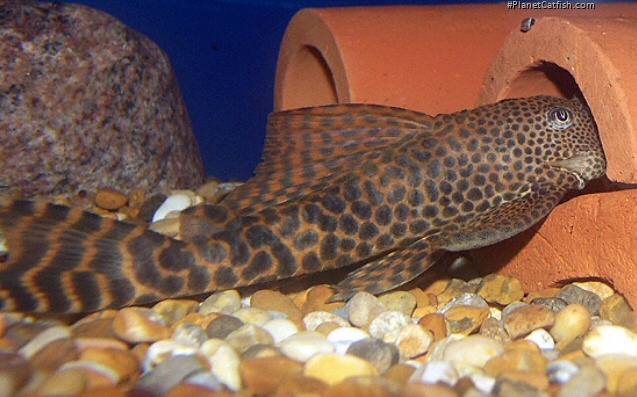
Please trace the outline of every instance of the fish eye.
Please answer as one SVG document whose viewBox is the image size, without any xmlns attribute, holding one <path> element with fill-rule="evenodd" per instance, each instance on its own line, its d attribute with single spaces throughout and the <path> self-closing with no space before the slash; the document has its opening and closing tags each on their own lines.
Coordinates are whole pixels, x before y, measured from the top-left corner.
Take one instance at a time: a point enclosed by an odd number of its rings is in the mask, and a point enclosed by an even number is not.
<svg viewBox="0 0 637 397">
<path fill-rule="evenodd" d="M 558 107 L 551 110 L 548 115 L 549 123 L 555 128 L 560 129 L 564 129 L 569 127 L 573 124 L 574 120 L 574 115 L 572 110 L 568 108 L 562 107 Z"/>
</svg>

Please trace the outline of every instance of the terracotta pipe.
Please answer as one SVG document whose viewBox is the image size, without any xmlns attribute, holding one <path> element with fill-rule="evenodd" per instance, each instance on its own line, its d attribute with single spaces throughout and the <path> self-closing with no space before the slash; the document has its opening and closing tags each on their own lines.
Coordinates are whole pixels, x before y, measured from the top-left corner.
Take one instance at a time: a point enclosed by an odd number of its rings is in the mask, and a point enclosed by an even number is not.
<svg viewBox="0 0 637 397">
<path fill-rule="evenodd" d="M 282 109 L 340 102 L 378 103 L 404 107 L 432 114 L 451 112 L 508 97 L 527 96 L 543 93 L 569 97 L 576 95 L 586 100 L 595 116 L 608 160 L 608 175 L 614 181 L 634 183 L 637 178 L 637 86 L 633 45 L 637 32 L 637 6 L 626 3 L 596 3 L 596 10 L 508 10 L 505 3 L 489 5 L 343 8 L 302 10 L 291 20 L 282 43 L 275 85 L 275 109 Z M 557 207 L 542 225 L 509 241 L 470 253 L 484 271 L 499 271 L 519 277 L 527 288 L 543 288 L 571 278 L 597 277 L 611 281 L 637 308 L 637 258 L 632 249 L 633 236 L 637 236 L 637 191 L 628 190 L 580 196 Z M 521 21 L 532 16 L 537 22 L 526 32 L 521 31 Z"/>
</svg>

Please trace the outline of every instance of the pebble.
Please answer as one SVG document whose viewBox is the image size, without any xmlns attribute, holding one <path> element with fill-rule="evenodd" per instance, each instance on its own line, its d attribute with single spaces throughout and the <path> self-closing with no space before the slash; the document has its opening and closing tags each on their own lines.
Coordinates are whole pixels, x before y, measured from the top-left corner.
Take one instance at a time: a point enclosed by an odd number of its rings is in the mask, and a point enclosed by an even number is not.
<svg viewBox="0 0 637 397">
<path fill-rule="evenodd" d="M 562 385 L 555 395 L 557 397 L 571 397 L 575 396 L 582 397 L 593 397 L 598 395 L 603 389 L 605 385 L 605 378 L 603 373 L 593 365 L 586 365 L 571 377 L 569 381 Z"/>
<path fill-rule="evenodd" d="M 524 296 L 524 291 L 521 282 L 516 278 L 508 276 L 494 274 L 490 274 L 482 278 L 476 293 L 485 299 L 488 303 L 497 303 L 503 305 L 507 305 L 513 302 L 521 300 Z"/>
<path fill-rule="evenodd" d="M 301 307 L 301 312 L 305 315 L 312 312 L 319 311 L 329 312 L 345 305 L 343 302 L 327 302 L 335 295 L 335 291 L 327 285 L 318 285 L 308 289 L 305 294 L 299 295 L 300 302 L 302 300 L 302 304 L 297 303 L 297 307 Z"/>
<path fill-rule="evenodd" d="M 565 286 L 557 293 L 556 297 L 562 299 L 569 304 L 579 303 L 585 306 L 592 315 L 599 315 L 599 311 L 602 305 L 602 298 L 595 293 L 581 288 L 573 284 L 569 284 Z"/>
<path fill-rule="evenodd" d="M 374 376 L 378 375 L 376 368 L 366 361 L 359 357 L 352 355 L 340 355 L 333 353 L 321 353 L 315 355 L 307 361 L 304 367 L 303 374 L 307 376 L 319 379 L 330 385 L 337 384 L 350 377 L 369 376 Z"/>
<path fill-rule="evenodd" d="M 580 288 L 593 293 L 598 296 L 603 300 L 616 293 L 615 292 L 612 287 L 605 283 L 600 281 L 587 281 L 583 282 L 577 282 L 571 283 Z"/>
<path fill-rule="evenodd" d="M 451 387 L 447 385 L 441 384 L 410 383 L 401 388 L 397 395 L 404 397 L 421 397 L 425 396 L 446 397 L 459 397 L 459 394 Z M 462 396 L 470 397 L 466 393 Z"/>
<path fill-rule="evenodd" d="M 457 333 L 465 335 L 468 335 L 479 329 L 483 321 L 489 316 L 490 312 L 488 308 L 482 307 L 462 305 L 456 305 L 447 309 L 444 313 L 449 333 Z"/>
<path fill-rule="evenodd" d="M 89 348 L 81 351 L 79 359 L 86 362 L 91 362 L 100 364 L 107 368 L 117 375 L 117 383 L 124 384 L 128 384 L 133 382 L 137 379 L 138 373 L 139 363 L 135 357 L 128 351 L 115 349 L 109 349 Z"/>
<path fill-rule="evenodd" d="M 239 367 L 241 361 L 239 356 L 229 343 L 225 341 L 217 339 L 210 339 L 202 345 L 200 351 L 208 360 L 211 368 L 211 371 L 222 384 L 232 391 L 238 391 L 241 387 L 241 379 L 239 371 Z"/>
<path fill-rule="evenodd" d="M 471 335 L 451 342 L 444 348 L 443 359 L 450 362 L 471 365 L 475 367 L 482 367 L 491 359 L 500 355 L 504 352 L 504 345 L 500 342 L 481 335 Z"/>
<path fill-rule="evenodd" d="M 409 379 L 409 383 L 419 383 L 434 384 L 441 383 L 454 386 L 460 377 L 457 370 L 450 362 L 434 360 L 426 363 L 417 368 Z"/>
<path fill-rule="evenodd" d="M 143 362 L 143 367 L 144 371 L 149 371 L 165 360 L 173 356 L 182 355 L 193 355 L 197 353 L 197 349 L 192 346 L 183 344 L 169 339 L 165 339 L 156 342 L 149 346 L 144 355 Z"/>
<path fill-rule="evenodd" d="M 208 371 L 210 370 L 205 362 L 199 357 L 195 355 L 177 355 L 168 358 L 160 363 L 152 370 L 144 374 L 137 383 L 135 389 L 151 393 L 151 395 L 163 396 L 171 389 L 188 377 L 196 373 Z"/>
<path fill-rule="evenodd" d="M 41 332 L 18 350 L 25 358 L 30 358 L 36 354 L 39 351 L 49 344 L 57 340 L 63 339 L 67 339 L 71 337 L 71 331 L 69 327 L 65 326 L 53 326 Z"/>
<path fill-rule="evenodd" d="M 458 306 L 465 306 L 488 309 L 489 306 L 485 299 L 478 295 L 473 293 L 464 293 L 459 295 L 448 301 L 445 305 L 440 308 L 439 312 L 443 314 L 452 308 Z"/>
<path fill-rule="evenodd" d="M 166 218 L 169 213 L 175 211 L 182 211 L 189 207 L 193 204 L 191 197 L 189 195 L 182 193 L 174 194 L 167 197 L 164 201 L 155 212 L 152 221 L 153 223 Z"/>
<path fill-rule="evenodd" d="M 163 318 L 158 314 L 149 309 L 134 307 L 129 307 L 119 311 L 113 320 L 112 327 L 118 338 L 131 343 L 150 342 L 156 341 L 170 337 L 171 332 L 163 322 Z"/>
<path fill-rule="evenodd" d="M 278 343 L 295 334 L 299 332 L 297 325 L 293 322 L 287 319 L 274 319 L 269 321 L 263 325 L 263 329 L 269 332 L 273 339 L 274 343 Z"/>
<path fill-rule="evenodd" d="M 153 220 L 154 215 L 161 205 L 166 201 L 167 197 L 164 193 L 160 193 L 151 196 L 144 202 L 140 209 L 138 214 L 138 218 L 143 220 L 149 223 Z"/>
<path fill-rule="evenodd" d="M 169 327 L 173 326 L 177 321 L 189 314 L 196 312 L 199 306 L 198 302 L 194 300 L 178 299 L 169 299 L 160 302 L 153 306 L 152 310 L 163 318 L 165 324 Z"/>
<path fill-rule="evenodd" d="M 188 383 L 183 383 L 177 385 L 171 389 L 166 393 L 164 397 L 191 397 L 195 396 L 200 397 L 230 397 L 233 395 L 228 392 L 217 391 L 208 387 L 200 385 Z M 103 397 L 109 397 L 108 395 Z"/>
<path fill-rule="evenodd" d="M 585 334 L 589 330 L 591 323 L 591 317 L 587 308 L 579 303 L 569 305 L 555 315 L 555 320 L 554 324 L 550 330 L 550 334 L 556 342 L 569 341 Z"/>
<path fill-rule="evenodd" d="M 535 343 L 525 340 L 519 340 L 514 342 L 504 345 L 504 353 L 494 357 L 485 364 L 484 369 L 485 374 L 493 377 L 497 377 L 501 373 L 513 370 L 536 372 L 545 372 L 546 366 L 548 361 Z"/>
<path fill-rule="evenodd" d="M 542 328 L 541 328 L 531 332 L 531 333 L 524 338 L 524 339 L 532 342 L 536 344 L 540 349 L 545 350 L 555 349 L 555 341 L 549 332 Z"/>
<path fill-rule="evenodd" d="M 32 373 L 32 367 L 26 358 L 19 354 L 13 353 L 0 353 L 0 395 L 5 396 L 11 396 L 18 390 L 24 386 L 31 377 Z"/>
<path fill-rule="evenodd" d="M 622 373 L 619 379 L 616 392 L 618 397 L 632 397 L 637 396 L 637 368 L 629 368 Z"/>
<path fill-rule="evenodd" d="M 214 319 L 209 322 L 206 328 L 206 333 L 209 338 L 214 338 L 225 339 L 229 334 L 238 329 L 244 325 L 243 321 L 233 316 L 229 315 L 221 315 Z"/>
<path fill-rule="evenodd" d="M 341 327 L 345 327 L 350 326 L 350 323 L 346 320 L 332 313 L 327 312 L 323 311 L 317 311 L 309 313 L 303 317 L 303 323 L 305 324 L 307 331 L 315 331 L 321 324 L 326 323 L 334 323 Z"/>
<path fill-rule="evenodd" d="M 295 318 L 301 318 L 302 314 L 300 308 L 287 296 L 278 291 L 266 290 L 260 290 L 253 294 L 250 299 L 250 307 L 259 308 L 265 310 L 278 311 L 287 314 L 288 317 Z"/>
<path fill-rule="evenodd" d="M 268 331 L 258 326 L 251 324 L 246 324 L 232 332 L 226 337 L 226 341 L 239 353 L 243 352 L 254 345 L 259 344 L 263 344 L 270 345 L 274 344 L 274 340 Z"/>
<path fill-rule="evenodd" d="M 611 325 L 603 325 L 595 328 L 584 337 L 582 344 L 582 350 L 589 356 L 594 358 L 599 357 L 605 354 L 625 354 L 637 356 L 637 334 L 619 326 Z"/>
<path fill-rule="evenodd" d="M 164 218 L 153 223 L 149 225 L 149 230 L 156 232 L 168 237 L 175 238 L 179 235 L 180 231 L 181 224 L 179 219 L 175 218 Z"/>
<path fill-rule="evenodd" d="M 209 338 L 205 330 L 199 325 L 191 323 L 180 323 L 173 330 L 171 338 L 177 342 L 181 343 L 195 347 L 198 347 Z"/>
<path fill-rule="evenodd" d="M 400 358 L 400 353 L 396 345 L 386 343 L 379 339 L 375 338 L 368 338 L 352 343 L 346 352 L 346 354 L 357 356 L 367 361 L 375 367 L 379 373 L 383 373 L 391 367 L 397 364 Z"/>
<path fill-rule="evenodd" d="M 129 199 L 126 195 L 114 189 L 108 188 L 99 188 L 96 193 L 94 200 L 96 205 L 101 208 L 107 210 L 113 211 L 117 210 L 126 205 Z"/>
<path fill-rule="evenodd" d="M 206 315 L 213 313 L 231 314 L 241 308 L 241 298 L 237 290 L 227 290 L 221 292 L 215 293 L 208 297 L 205 301 L 201 303 L 199 310 L 200 314 Z"/>
<path fill-rule="evenodd" d="M 620 377 L 622 377 L 623 373 L 630 369 L 637 369 L 637 357 L 630 356 L 625 354 L 608 354 L 599 357 L 594 361 L 597 368 L 601 369 L 604 374 L 606 379 L 605 386 L 606 390 L 612 393 L 616 393 L 619 385 Z"/>
<path fill-rule="evenodd" d="M 514 340 L 527 335 L 534 330 L 541 328 L 548 328 L 552 327 L 555 321 L 555 315 L 551 309 L 541 305 L 525 305 L 516 308 L 509 313 L 504 315 L 503 323 L 504 327 L 510 336 Z"/>
<path fill-rule="evenodd" d="M 79 355 L 78 350 L 72 339 L 57 339 L 55 340 L 45 346 L 31 357 L 30 362 L 33 367 L 39 371 L 46 372 L 53 372 L 61 366 L 76 359 Z"/>
<path fill-rule="evenodd" d="M 268 321 L 272 320 L 272 315 L 266 311 L 262 309 L 253 307 L 243 307 L 233 312 L 232 315 L 247 324 L 252 324 L 261 326 L 268 322 Z"/>
<path fill-rule="evenodd" d="M 336 328 L 327 335 L 327 340 L 333 344 L 334 344 L 336 353 L 341 354 L 345 354 L 351 345 L 356 342 L 366 339 L 370 338 L 369 334 L 363 330 L 353 327 L 348 326 Z"/>
<path fill-rule="evenodd" d="M 531 300 L 530 304 L 536 304 L 546 306 L 554 312 L 558 312 L 564 309 L 568 304 L 567 302 L 560 298 L 550 297 L 538 297 Z"/>
<path fill-rule="evenodd" d="M 567 382 L 579 371 L 579 367 L 571 361 L 561 360 L 553 361 L 547 364 L 546 371 L 550 383 L 557 384 L 563 384 Z"/>
<path fill-rule="evenodd" d="M 239 364 L 239 371 L 242 380 L 242 384 L 251 392 L 257 395 L 271 395 L 275 393 L 279 385 L 285 382 L 287 377 L 296 373 L 300 373 L 303 369 L 303 365 L 295 361 L 285 357 L 279 356 L 267 357 L 244 360 Z"/>
<path fill-rule="evenodd" d="M 447 329 L 448 329 L 445 317 L 443 314 L 437 313 L 431 313 L 426 315 L 419 319 L 418 324 L 430 330 L 433 334 L 436 341 L 440 340 L 447 336 Z"/>
<path fill-rule="evenodd" d="M 38 388 L 37 390 L 40 395 L 49 396 L 68 396 L 77 395 L 85 389 L 87 382 L 85 375 L 81 370 L 72 369 L 70 370 L 61 370 L 52 374 L 46 378 Z"/>
<path fill-rule="evenodd" d="M 414 358 L 425 354 L 429 349 L 434 341 L 434 336 L 432 332 L 421 325 L 415 324 L 409 324 L 401 329 L 397 337 L 395 342 L 402 356 L 406 358 Z"/>
<path fill-rule="evenodd" d="M 479 333 L 484 336 L 491 338 L 498 341 L 502 343 L 507 343 L 511 341 L 511 339 L 509 335 L 505 329 L 501 321 L 495 318 L 491 317 L 483 321 L 480 327 Z"/>
<path fill-rule="evenodd" d="M 359 292 L 353 296 L 347 304 L 349 321 L 355 326 L 362 328 L 367 328 L 376 317 L 387 310 L 381 301 L 372 294 L 365 292 Z"/>
<path fill-rule="evenodd" d="M 315 355 L 321 353 L 334 353 L 336 348 L 333 343 L 329 342 L 324 336 L 315 332 L 309 332 L 300 332 L 287 338 L 279 343 L 278 346 L 283 354 L 292 359 L 301 362 L 305 362 Z"/>
<path fill-rule="evenodd" d="M 457 297 L 461 295 L 466 293 L 474 295 L 477 290 L 478 286 L 473 284 L 470 284 L 463 280 L 459 279 L 450 279 L 446 284 L 444 291 L 441 293 L 437 294 L 437 300 L 439 304 L 445 304 Z"/>
<path fill-rule="evenodd" d="M 387 342 L 394 342 L 402 329 L 409 324 L 412 324 L 410 318 L 399 312 L 395 311 L 387 311 L 376 316 L 369 326 L 369 331 L 371 336 L 382 339 Z"/>
<path fill-rule="evenodd" d="M 607 320 L 615 324 L 620 323 L 623 318 L 629 313 L 634 313 L 632 309 L 624 297 L 618 294 L 612 294 L 603 300 L 602 305 L 600 309 L 600 317 L 605 320 Z"/>
<path fill-rule="evenodd" d="M 406 291 L 396 291 L 387 293 L 379 297 L 379 300 L 384 307 L 389 311 L 397 311 L 407 316 L 411 316 L 416 307 L 417 302 L 416 297 L 412 294 Z"/>
</svg>

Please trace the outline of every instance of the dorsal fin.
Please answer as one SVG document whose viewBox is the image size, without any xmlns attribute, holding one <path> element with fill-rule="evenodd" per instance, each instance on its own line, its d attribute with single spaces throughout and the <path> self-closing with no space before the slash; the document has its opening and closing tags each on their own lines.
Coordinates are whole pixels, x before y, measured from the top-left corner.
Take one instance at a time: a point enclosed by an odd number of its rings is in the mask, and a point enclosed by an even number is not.
<svg viewBox="0 0 637 397">
<path fill-rule="evenodd" d="M 274 113 L 269 116 L 263 160 L 257 168 L 255 177 L 229 195 L 223 204 L 246 213 L 293 199 L 326 187 L 339 178 L 347 178 L 349 173 L 380 150 L 384 150 L 402 139 L 430 130 L 433 117 L 405 109 L 377 105 L 355 104 L 343 104 L 290 110 Z"/>
</svg>

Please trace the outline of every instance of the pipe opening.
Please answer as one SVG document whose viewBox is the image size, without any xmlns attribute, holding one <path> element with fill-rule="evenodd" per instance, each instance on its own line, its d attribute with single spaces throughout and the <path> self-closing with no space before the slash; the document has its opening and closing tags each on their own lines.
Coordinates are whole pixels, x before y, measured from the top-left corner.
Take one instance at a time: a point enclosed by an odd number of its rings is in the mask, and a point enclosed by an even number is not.
<svg viewBox="0 0 637 397">
<path fill-rule="evenodd" d="M 585 104 L 584 97 L 574 77 L 565 69 L 552 62 L 540 61 L 530 66 L 518 74 L 511 84 L 507 96 L 509 98 L 522 97 L 526 97 L 538 95 L 549 95 L 571 99 L 576 96 Z"/>
<path fill-rule="evenodd" d="M 310 46 L 303 46 L 290 60 L 289 65 L 285 77 L 281 107 L 283 109 L 288 109 L 324 105 L 334 104 L 338 103 L 338 97 L 336 87 L 330 67 L 320 51 L 316 47 Z"/>
</svg>

